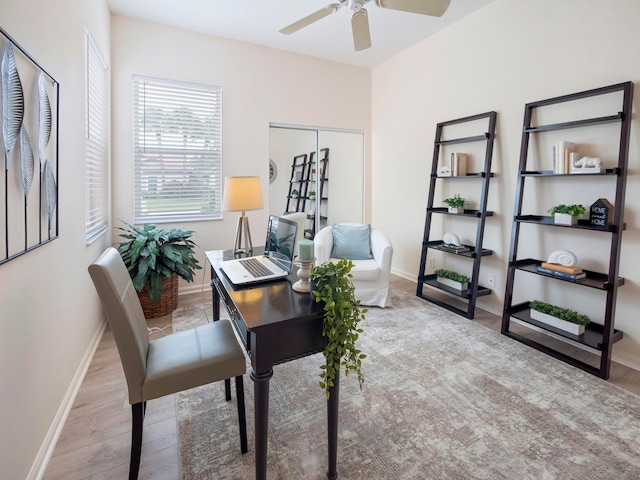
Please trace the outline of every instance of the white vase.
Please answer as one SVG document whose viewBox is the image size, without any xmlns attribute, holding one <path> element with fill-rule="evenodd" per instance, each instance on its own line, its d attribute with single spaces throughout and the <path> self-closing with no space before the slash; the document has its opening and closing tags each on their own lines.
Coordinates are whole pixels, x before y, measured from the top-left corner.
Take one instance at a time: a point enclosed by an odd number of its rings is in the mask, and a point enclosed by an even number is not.
<svg viewBox="0 0 640 480">
<path fill-rule="evenodd" d="M 457 214 L 464 213 L 464 208 L 462 207 L 448 207 L 448 213 L 453 213 Z"/>
<path fill-rule="evenodd" d="M 467 282 L 463 283 L 459 282 L 446 278 L 441 277 L 437 277 L 437 282 L 450 287 L 457 290 L 461 291 L 469 289 L 468 288 L 468 284 Z"/>
<path fill-rule="evenodd" d="M 530 317 L 533 319 L 575 335 L 582 335 L 585 330 L 585 326 L 563 320 L 553 316 L 531 309 L 530 312 Z"/>
<path fill-rule="evenodd" d="M 569 225 L 575 225 L 577 222 L 577 218 L 570 215 L 571 214 L 555 213 L 554 216 L 554 223 L 556 224 Z"/>
</svg>

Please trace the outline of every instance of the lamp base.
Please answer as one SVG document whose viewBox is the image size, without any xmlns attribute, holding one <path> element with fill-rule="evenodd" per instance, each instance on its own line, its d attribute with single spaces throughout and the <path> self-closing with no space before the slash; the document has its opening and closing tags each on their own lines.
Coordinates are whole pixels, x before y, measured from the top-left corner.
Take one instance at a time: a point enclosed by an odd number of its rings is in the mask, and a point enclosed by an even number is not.
<svg viewBox="0 0 640 480">
<path fill-rule="evenodd" d="M 233 252 L 235 256 L 245 255 L 250 256 L 253 254 L 253 248 L 250 233 L 248 219 L 243 211 L 241 216 L 238 219 L 236 234 L 235 244 Z M 243 244 L 243 236 L 244 238 L 244 247 Z"/>
</svg>

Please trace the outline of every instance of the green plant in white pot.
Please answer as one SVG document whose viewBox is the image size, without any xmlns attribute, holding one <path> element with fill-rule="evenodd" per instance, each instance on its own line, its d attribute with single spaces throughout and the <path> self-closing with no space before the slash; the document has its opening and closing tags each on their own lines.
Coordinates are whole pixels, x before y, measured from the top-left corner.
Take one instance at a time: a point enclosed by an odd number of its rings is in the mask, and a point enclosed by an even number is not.
<svg viewBox="0 0 640 480">
<path fill-rule="evenodd" d="M 351 270 L 354 264 L 351 260 L 342 259 L 336 263 L 328 262 L 311 268 L 309 279 L 312 285 L 311 292 L 314 296 L 316 301 L 324 303 L 323 335 L 327 337 L 328 342 L 323 352 L 325 360 L 325 364 L 321 366 L 320 381 L 320 386 L 325 392 L 328 400 L 330 396 L 330 388 L 334 386 L 334 380 L 342 365 L 345 375 L 354 372 L 357 376 L 361 390 L 364 383 L 364 376 L 361 370 L 362 361 L 367 356 L 357 348 L 356 343 L 363 330 L 359 326 L 359 322 L 365 319 L 366 308 L 360 308 L 360 301 L 355 298 L 355 289 L 351 280 Z"/>
<path fill-rule="evenodd" d="M 437 269 L 434 273 L 436 274 L 436 278 L 437 282 L 455 289 L 460 291 L 468 289 L 468 282 L 470 281 L 470 277 L 450 270 L 444 269 Z"/>
<path fill-rule="evenodd" d="M 444 199 L 443 202 L 448 208 L 449 213 L 464 213 L 464 207 L 468 202 L 458 194 L 453 195 L 455 196 Z"/>
<path fill-rule="evenodd" d="M 581 314 L 573 310 L 557 306 L 537 300 L 533 300 L 529 302 L 531 318 L 576 335 L 580 335 L 584 333 L 586 326 L 590 323 L 590 319 L 587 315 Z"/>
<path fill-rule="evenodd" d="M 141 229 L 122 221 L 128 228 L 117 227 L 123 232 L 119 236 L 125 239 L 118 245 L 118 250 L 130 274 L 134 288 L 140 293 L 147 287 L 148 296 L 141 296 L 144 310 L 146 297 L 154 304 L 160 304 L 163 288 L 173 275 L 180 277 L 189 282 L 193 281 L 194 271 L 202 268 L 195 256 L 195 244 L 190 238 L 194 232 L 189 230 L 177 229 L 157 229 L 154 224 L 144 224 Z M 177 277 L 173 294 L 176 300 L 171 302 L 177 305 Z"/>
<path fill-rule="evenodd" d="M 554 223 L 566 225 L 574 225 L 577 223 L 577 219 L 583 215 L 586 211 L 584 206 L 577 204 L 566 205 L 564 204 L 558 204 L 547 211 L 554 219 Z"/>
</svg>

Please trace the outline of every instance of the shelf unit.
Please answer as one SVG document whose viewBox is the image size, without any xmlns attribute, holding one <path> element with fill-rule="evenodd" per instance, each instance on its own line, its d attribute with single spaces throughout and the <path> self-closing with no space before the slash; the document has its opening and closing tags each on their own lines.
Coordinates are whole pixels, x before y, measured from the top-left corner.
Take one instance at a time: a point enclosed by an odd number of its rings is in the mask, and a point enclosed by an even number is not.
<svg viewBox="0 0 640 480">
<path fill-rule="evenodd" d="M 623 220 L 633 93 L 633 82 L 628 82 L 531 103 L 525 105 L 518 178 L 511 238 L 504 307 L 501 330 L 503 334 L 592 374 L 605 379 L 609 378 L 612 346 L 623 337 L 623 332 L 614 328 L 617 289 L 624 284 L 624 279 L 618 276 L 622 233 L 625 227 Z M 532 136 L 557 130 L 578 128 L 618 122 L 620 130 L 618 146 L 618 165 L 598 173 L 555 174 L 551 171 L 527 170 L 527 159 L 529 152 L 529 143 Z M 610 238 L 608 272 L 586 271 L 586 277 L 574 282 L 538 273 L 536 268 L 543 261 L 536 259 L 518 259 L 518 248 L 520 237 L 520 226 L 525 223 L 540 225 L 544 228 L 555 227 L 565 228 L 569 234 L 578 234 L 587 230 L 601 232 Z M 525 183 L 532 178 L 564 177 L 572 183 L 588 178 L 615 179 L 615 199 L 612 224 L 604 228 L 593 226 L 586 220 L 580 220 L 577 225 L 555 225 L 552 217 L 522 214 Z M 601 323 L 591 322 L 583 335 L 572 335 L 531 319 L 529 301 L 513 305 L 513 299 L 516 271 L 545 276 L 556 282 L 566 282 L 603 291 L 606 297 L 605 313 Z M 612 115 L 544 125 L 531 126 L 537 109 L 614 93 L 622 94 L 622 111 Z M 522 325 L 579 347 L 587 347 L 601 356 L 598 368 L 558 349 L 511 330 L 511 324 L 513 317 Z M 556 283 L 560 288 L 564 285 Z"/>
<path fill-rule="evenodd" d="M 315 152 L 310 152 L 307 170 L 305 192 L 305 203 L 309 228 L 305 229 L 305 238 L 310 239 L 314 238 L 318 227 L 316 224 L 316 214 L 319 214 L 320 225 L 319 226 L 320 230 L 325 224 L 328 216 L 322 214 L 322 210 L 326 210 L 326 203 L 328 200 L 327 189 L 328 176 L 329 148 L 322 148 L 320 151 L 321 157 L 319 162 L 315 161 Z M 317 187 L 315 199 L 308 195 L 314 187 Z M 307 206 L 306 201 L 310 202 Z M 309 213 L 310 211 L 316 213 Z"/>
<path fill-rule="evenodd" d="M 306 186 L 305 177 L 307 170 L 307 154 L 303 154 L 294 156 L 291 168 L 291 175 L 289 183 L 285 213 L 290 213 L 304 211 L 304 200 L 306 193 Z M 293 193 L 294 191 L 298 192 L 295 196 Z"/>
<path fill-rule="evenodd" d="M 316 151 L 306 154 L 296 155 L 293 159 L 286 204 L 285 213 L 303 212 L 307 213 L 307 224 L 305 230 L 305 238 L 313 239 L 316 232 L 316 213 L 326 209 L 326 202 L 328 201 L 327 188 L 328 177 L 327 172 L 329 157 L 329 148 L 324 148 L 319 150 L 322 157 L 318 163 L 315 159 Z M 327 216 L 320 213 L 320 229 L 327 220 Z M 317 187 L 316 195 L 312 196 L 310 194 Z M 298 192 L 297 196 L 293 194 L 294 190 Z"/>
<path fill-rule="evenodd" d="M 470 319 L 474 317 L 477 297 L 491 294 L 491 289 L 479 285 L 479 272 L 482 257 L 492 255 L 493 251 L 482 247 L 486 217 L 494 215 L 486 209 L 490 177 L 492 177 L 491 166 L 497 114 L 493 111 L 481 114 L 444 122 L 437 124 L 433 154 L 428 201 L 417 287 L 417 296 Z M 468 143 L 485 142 L 485 152 L 484 165 L 481 172 L 469 173 L 463 176 L 446 177 L 438 175 L 438 165 L 442 146 Z M 433 214 L 472 218 L 477 222 L 474 245 L 466 245 L 470 250 L 462 252 L 451 252 L 442 249 L 443 240 L 430 240 Z M 447 254 L 472 260 L 472 272 L 467 290 L 460 291 L 438 283 L 435 274 L 426 273 L 428 255 L 430 250 L 443 251 Z M 447 182 L 454 180 L 475 181 L 480 183 L 480 196 L 477 210 L 465 209 L 463 213 L 455 214 L 449 213 L 447 208 L 433 207 L 437 182 Z M 487 131 L 480 135 L 443 140 L 443 132 L 447 127 L 485 120 L 488 124 Z M 438 295 L 433 295 L 432 289 L 444 292 L 466 303 L 466 309 L 457 306 Z"/>
</svg>

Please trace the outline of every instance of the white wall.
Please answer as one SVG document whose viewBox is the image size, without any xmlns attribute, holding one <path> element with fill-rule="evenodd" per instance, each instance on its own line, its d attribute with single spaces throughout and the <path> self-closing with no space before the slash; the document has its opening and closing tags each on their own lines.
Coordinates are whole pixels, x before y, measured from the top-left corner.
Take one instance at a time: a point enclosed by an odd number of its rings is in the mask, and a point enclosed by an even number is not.
<svg viewBox="0 0 640 480">
<path fill-rule="evenodd" d="M 132 140 L 132 75 L 136 74 L 206 84 L 220 85 L 223 90 L 223 175 L 261 175 L 265 206 L 264 210 L 247 212 L 254 244 L 259 244 L 265 235 L 269 208 L 268 162 L 269 158 L 269 123 L 324 126 L 370 132 L 371 102 L 371 70 L 354 67 L 159 25 L 120 16 L 112 16 L 113 102 L 113 220 L 117 226 L 119 218 L 130 222 L 133 215 Z M 176 225 L 197 231 L 196 242 L 203 250 L 231 248 L 234 239 L 238 212 L 224 213 L 224 220 Z M 194 285 L 181 284 L 181 291 L 202 287 L 202 270 Z M 204 264 L 204 253 L 198 256 Z M 371 161 L 367 152 L 366 162 Z"/>
<path fill-rule="evenodd" d="M 479 11 L 373 69 L 372 218 L 374 224 L 389 234 L 394 245 L 393 271 L 414 280 L 418 273 L 428 191 L 435 126 L 439 122 L 493 110 L 498 112 L 497 133 L 488 208 L 497 214 L 487 220 L 484 247 L 494 249 L 494 255 L 482 260 L 481 280 L 486 282 L 487 273 L 495 273 L 497 285 L 492 295 L 480 298 L 479 305 L 498 313 L 502 311 L 524 107 L 525 103 L 627 81 L 639 82 L 640 63 L 635 52 L 640 44 L 640 30 L 636 27 L 640 14 L 640 1 L 620 0 L 613 6 L 597 0 L 541 0 L 534 2 L 522 0 L 497 0 Z M 637 321 L 637 299 L 640 292 L 640 274 L 635 266 L 639 261 L 638 207 L 640 200 L 639 128 L 637 118 L 640 95 L 636 84 L 625 214 L 627 229 L 623 236 L 621 273 L 627 283 L 619 290 L 616 327 L 625 332 L 625 338 L 614 346 L 614 359 L 640 370 L 640 325 Z M 591 203 L 601 196 L 601 184 L 587 182 L 588 191 L 571 184 L 561 187 L 564 203 Z M 583 248 L 581 236 L 554 238 L 551 245 L 576 251 L 583 264 L 590 262 L 598 247 Z M 575 299 L 574 309 L 598 312 L 599 306 L 591 301 L 594 291 L 582 289 Z M 552 206 L 539 199 L 539 215 Z M 604 150 L 604 158 L 615 159 L 616 151 Z M 568 116 L 576 112 L 569 107 Z M 588 145 L 589 139 L 579 139 Z"/>
<path fill-rule="evenodd" d="M 104 1 L 84 1 L 46 2 L 35 0 L 23 0 L 19 2 L 0 2 L 1 26 L 60 83 L 59 152 L 59 238 L 45 245 L 0 266 L 0 477 L 8 479 L 33 478 L 46 460 L 47 451 L 64 416 L 61 407 L 82 375 L 81 368 L 102 330 L 102 315 L 97 297 L 86 268 L 105 247 L 109 239 L 104 237 L 90 246 L 85 245 L 84 172 L 84 33 L 85 21 L 93 32 L 105 56 L 109 58 L 109 29 L 110 17 Z"/>
</svg>

